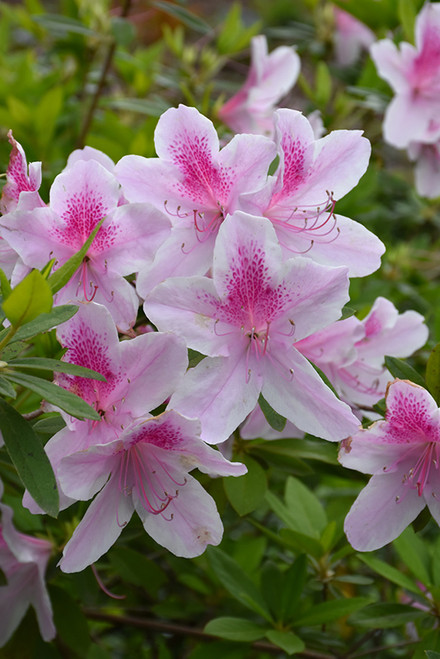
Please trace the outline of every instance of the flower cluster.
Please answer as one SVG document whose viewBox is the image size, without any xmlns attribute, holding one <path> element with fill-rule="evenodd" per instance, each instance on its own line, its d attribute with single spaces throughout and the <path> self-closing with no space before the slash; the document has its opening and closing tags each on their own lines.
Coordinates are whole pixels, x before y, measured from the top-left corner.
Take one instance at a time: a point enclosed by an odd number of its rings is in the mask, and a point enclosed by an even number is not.
<svg viewBox="0 0 440 659">
<path fill-rule="evenodd" d="M 418 15 L 415 27 L 415 46 L 403 41 L 399 48 L 389 39 L 384 39 L 373 44 L 370 51 L 380 76 L 386 80 L 396 93 L 386 111 L 383 127 L 384 139 L 397 148 L 407 149 L 410 159 L 416 161 L 415 180 L 417 189 L 420 195 L 431 198 L 440 196 L 440 123 L 439 119 L 440 103 L 440 4 L 426 2 Z"/>
</svg>

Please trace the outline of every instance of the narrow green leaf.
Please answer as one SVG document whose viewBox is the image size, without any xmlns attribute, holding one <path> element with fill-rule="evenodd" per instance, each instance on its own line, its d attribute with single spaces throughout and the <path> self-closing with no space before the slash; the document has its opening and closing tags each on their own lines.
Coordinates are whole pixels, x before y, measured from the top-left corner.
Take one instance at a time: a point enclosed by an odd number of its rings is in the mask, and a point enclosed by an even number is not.
<svg viewBox="0 0 440 659">
<path fill-rule="evenodd" d="M 88 419 L 99 420 L 100 416 L 92 407 L 79 397 L 72 393 L 53 383 L 34 376 L 17 372 L 4 374 L 9 380 L 29 389 L 41 396 L 47 401 L 55 405 L 75 417 L 81 419 L 86 418 Z"/>
<path fill-rule="evenodd" d="M 4 378 L 5 377 L 0 376 L 0 393 L 1 395 L 15 399 L 16 397 L 16 393 L 14 388 L 9 381 Z"/>
<path fill-rule="evenodd" d="M 359 609 L 363 608 L 371 603 L 371 599 L 360 597 L 355 597 L 346 599 L 332 600 L 314 605 L 311 609 L 298 617 L 294 622 L 294 626 L 312 626 L 325 624 L 339 619 L 353 613 Z"/>
<path fill-rule="evenodd" d="M 46 280 L 49 276 L 53 266 L 56 261 L 56 258 L 53 258 L 40 270 L 41 274 Z"/>
<path fill-rule="evenodd" d="M 262 394 L 260 393 L 258 401 L 260 408 L 263 413 L 266 420 L 272 428 L 280 432 L 284 429 L 286 422 L 286 418 L 277 413 L 264 398 Z"/>
<path fill-rule="evenodd" d="M 298 608 L 301 595 L 307 580 L 307 556 L 303 553 L 298 556 L 294 563 L 290 566 L 288 570 L 283 573 L 283 587 L 280 593 L 280 616 L 282 621 L 290 623 Z"/>
<path fill-rule="evenodd" d="M 151 5 L 155 6 L 179 21 L 188 27 L 200 33 L 205 34 L 209 33 L 212 29 L 207 23 L 198 16 L 186 9 L 182 6 L 171 3 L 164 0 L 154 0 Z"/>
<path fill-rule="evenodd" d="M 31 357 L 27 358 L 19 358 L 8 361 L 8 366 L 24 368 L 47 370 L 76 375 L 81 377 L 93 379 L 106 382 L 106 378 L 101 374 L 88 368 L 54 359 L 48 358 Z"/>
<path fill-rule="evenodd" d="M 128 547 L 117 547 L 112 549 L 108 556 L 113 569 L 121 579 L 137 586 L 144 588 L 147 593 L 156 599 L 159 590 L 167 581 L 167 575 L 157 563 L 149 559 L 143 554 Z"/>
<path fill-rule="evenodd" d="M 58 493 L 54 474 L 48 458 L 38 438 L 29 424 L 13 407 L 0 398 L 0 429 L 8 452 L 24 485 L 39 506 L 50 515 L 56 517 L 59 505 Z"/>
<path fill-rule="evenodd" d="M 53 309 L 48 313 L 42 313 L 34 320 L 20 327 L 9 343 L 26 340 L 51 329 L 69 320 L 78 310 L 78 306 L 74 305 L 62 305 Z M 9 330 L 5 329 L 0 334 L 0 340 L 2 340 Z"/>
<path fill-rule="evenodd" d="M 67 425 L 63 419 L 58 412 L 55 416 L 51 416 L 46 418 L 38 419 L 33 425 L 34 431 L 40 434 L 46 434 L 53 435 L 63 429 Z"/>
<path fill-rule="evenodd" d="M 265 458 L 275 457 L 279 459 L 279 463 L 286 462 L 290 459 L 297 460 L 308 460 L 321 461 L 328 464 L 337 465 L 337 448 L 333 443 L 322 440 L 284 438 L 273 440 L 263 442 L 265 443 L 252 445 L 252 452 Z"/>
<path fill-rule="evenodd" d="M 366 553 L 364 554 L 357 554 L 357 557 L 367 565 L 371 569 L 385 578 L 403 588 L 415 593 L 420 594 L 420 590 L 414 582 L 406 575 L 394 567 L 382 561 L 371 554 Z"/>
<path fill-rule="evenodd" d="M 327 517 L 324 508 L 314 493 L 299 480 L 293 477 L 289 477 L 286 482 L 285 495 L 286 506 L 292 513 L 295 519 L 295 525 L 294 529 L 312 537 L 319 537 L 327 524 Z"/>
<path fill-rule="evenodd" d="M 65 286 L 80 266 L 87 253 L 87 252 L 104 221 L 105 217 L 103 217 L 94 228 L 90 235 L 80 250 L 69 259 L 48 278 L 48 282 L 54 295 L 58 291 L 64 286 Z"/>
<path fill-rule="evenodd" d="M 267 478 L 266 473 L 259 463 L 250 457 L 245 457 L 244 461 L 248 469 L 247 473 L 237 478 L 232 477 L 223 479 L 224 488 L 229 501 L 238 514 L 242 516 L 254 511 L 260 504 L 264 498 L 267 488 Z"/>
<path fill-rule="evenodd" d="M 394 603 L 381 603 L 379 604 L 372 604 L 350 616 L 348 622 L 352 625 L 367 627 L 375 629 L 382 629 L 394 627 L 408 623 L 425 616 L 430 615 L 426 612 L 409 605 Z"/>
<path fill-rule="evenodd" d="M 416 17 L 417 12 L 413 0 L 399 0 L 398 7 L 398 13 L 400 21 L 402 25 L 403 30 L 406 41 L 414 44 L 414 29 Z"/>
<path fill-rule="evenodd" d="M 393 545 L 402 560 L 407 566 L 414 576 L 426 586 L 431 585 L 431 579 L 428 568 L 430 559 L 426 545 L 415 533 L 411 527 L 408 527 L 397 539 L 393 541 Z"/>
<path fill-rule="evenodd" d="M 316 103 L 320 108 L 324 108 L 327 104 L 329 102 L 332 90 L 332 79 L 327 64 L 322 60 L 318 62 L 315 81 L 315 97 Z"/>
<path fill-rule="evenodd" d="M 0 286 L 1 294 L 4 300 L 6 300 L 9 295 L 11 294 L 12 290 L 10 283 L 3 270 L 0 267 Z"/>
<path fill-rule="evenodd" d="M 219 617 L 208 622 L 204 629 L 205 633 L 229 640 L 245 642 L 252 642 L 264 637 L 265 630 L 253 622 L 243 618 L 225 617 Z"/>
<path fill-rule="evenodd" d="M 429 357 L 426 368 L 426 385 L 438 405 L 440 402 L 440 343 L 434 347 Z"/>
<path fill-rule="evenodd" d="M 429 659 L 440 659 L 440 653 L 436 651 L 429 650 L 425 650 L 425 653 L 428 658 Z"/>
<path fill-rule="evenodd" d="M 263 599 L 261 594 L 255 585 L 238 564 L 238 563 L 221 550 L 210 546 L 207 551 L 208 558 L 212 568 L 222 584 L 231 594 L 234 597 L 243 604 L 269 621 L 272 622 L 271 616 Z"/>
<path fill-rule="evenodd" d="M 13 327 L 18 327 L 27 323 L 33 320 L 42 313 L 48 313 L 52 307 L 53 299 L 50 287 L 45 279 L 38 270 L 32 270 L 12 291 L 8 297 L 3 303 L 3 311 Z"/>
<path fill-rule="evenodd" d="M 67 647 L 75 648 L 75 654 L 81 657 L 85 657 L 91 641 L 87 620 L 79 605 L 66 590 L 56 586 L 50 586 L 50 598 L 53 606 L 54 620 L 58 637 L 65 643 Z"/>
<path fill-rule="evenodd" d="M 393 377 L 410 381 L 423 387 L 425 387 L 425 382 L 422 376 L 411 366 L 404 361 L 395 357 L 385 356 L 385 365 Z"/>
<path fill-rule="evenodd" d="M 268 630 L 265 635 L 269 641 L 280 648 L 289 655 L 301 652 L 305 649 L 305 644 L 301 639 L 292 632 L 288 631 L 274 630 Z"/>
<path fill-rule="evenodd" d="M 85 36 L 96 36 L 96 32 L 85 26 L 83 23 L 76 19 L 69 17 L 63 16 L 56 14 L 46 13 L 32 16 L 33 20 L 52 33 L 56 35 L 64 35 L 69 32 L 79 34 Z"/>
</svg>

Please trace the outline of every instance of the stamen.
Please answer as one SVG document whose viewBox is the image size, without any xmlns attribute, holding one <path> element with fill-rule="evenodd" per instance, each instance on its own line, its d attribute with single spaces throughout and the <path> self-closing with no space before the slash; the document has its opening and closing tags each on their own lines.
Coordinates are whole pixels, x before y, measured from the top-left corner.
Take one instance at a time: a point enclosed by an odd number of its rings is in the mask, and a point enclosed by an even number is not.
<svg viewBox="0 0 440 659">
<path fill-rule="evenodd" d="M 100 589 L 108 596 L 114 599 L 121 600 L 125 599 L 127 595 L 117 595 L 113 593 L 110 592 L 106 587 L 100 577 L 94 564 L 91 564 L 91 568 Z"/>
</svg>

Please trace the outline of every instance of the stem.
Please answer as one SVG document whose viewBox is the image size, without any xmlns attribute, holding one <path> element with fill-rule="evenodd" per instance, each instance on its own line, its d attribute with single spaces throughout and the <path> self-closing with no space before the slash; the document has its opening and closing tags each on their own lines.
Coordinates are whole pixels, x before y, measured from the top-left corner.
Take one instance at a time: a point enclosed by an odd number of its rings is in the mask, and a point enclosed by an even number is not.
<svg viewBox="0 0 440 659">
<path fill-rule="evenodd" d="M 108 622 L 118 626 L 123 626 L 128 625 L 144 629 L 152 630 L 164 633 L 190 636 L 207 640 L 217 640 L 219 638 L 204 632 L 202 629 L 154 620 L 134 617 L 130 616 L 121 616 L 105 613 L 91 609 L 84 609 L 83 612 L 90 619 Z M 336 655 L 332 655 L 311 650 L 305 650 L 295 655 L 306 659 L 337 659 Z M 253 649 L 264 651 L 273 654 L 280 655 L 280 648 L 270 643 L 262 641 L 258 641 L 251 644 Z"/>
<path fill-rule="evenodd" d="M 18 327 L 10 326 L 9 331 L 0 343 L 0 353 L 19 329 Z"/>
<path fill-rule="evenodd" d="M 85 140 L 90 129 L 97 106 L 105 86 L 107 77 L 111 66 L 116 48 L 116 42 L 114 38 L 108 48 L 101 72 L 100 78 L 96 90 L 94 94 L 88 111 L 85 117 L 76 145 L 77 148 L 84 148 Z M 124 0 L 124 4 L 122 8 L 121 17 L 123 18 L 127 17 L 130 9 L 131 0 Z"/>
</svg>

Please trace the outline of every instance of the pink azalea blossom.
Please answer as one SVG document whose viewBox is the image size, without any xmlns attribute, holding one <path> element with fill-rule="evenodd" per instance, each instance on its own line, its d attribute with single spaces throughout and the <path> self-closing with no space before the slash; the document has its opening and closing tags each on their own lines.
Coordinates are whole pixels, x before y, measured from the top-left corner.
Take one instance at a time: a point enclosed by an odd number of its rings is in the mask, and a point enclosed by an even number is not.
<svg viewBox="0 0 440 659">
<path fill-rule="evenodd" d="M 416 162 L 415 169 L 415 183 L 418 194 L 429 199 L 433 199 L 440 196 L 440 139 L 436 142 L 431 144 L 427 144 L 411 142 L 408 148 L 408 155 L 411 160 Z"/>
<path fill-rule="evenodd" d="M 387 383 L 393 378 L 384 365 L 384 356 L 405 358 L 424 345 L 428 337 L 428 330 L 421 315 L 413 311 L 406 311 L 401 315 L 389 300 L 379 297 L 375 302 L 369 314 L 361 321 L 354 316 L 337 322 L 297 343 L 297 348 L 326 374 L 340 396 L 354 408 L 371 407 L 385 395 Z"/>
<path fill-rule="evenodd" d="M 94 444 L 104 444 L 117 439 L 123 430 L 160 405 L 171 395 L 187 368 L 187 351 L 182 339 L 169 333 L 147 333 L 132 339 L 119 342 L 116 327 L 106 308 L 93 302 L 80 305 L 78 312 L 73 318 L 58 328 L 57 334 L 59 342 L 66 350 L 63 360 L 90 368 L 104 375 L 106 382 L 68 375 L 59 376 L 58 383 L 79 396 L 97 410 L 101 421 L 81 420 L 75 419 L 62 412 L 68 426 L 53 436 L 46 445 L 45 449 L 56 473 L 61 459 L 71 453 L 85 449 Z M 33 512 L 42 512 L 26 492 L 23 503 Z M 61 508 L 71 504 L 71 500 L 61 493 Z"/>
<path fill-rule="evenodd" d="M 55 637 L 56 631 L 53 621 L 52 609 L 45 583 L 45 571 L 53 548 L 49 541 L 29 536 L 21 533 L 16 530 L 12 522 L 13 512 L 11 508 L 4 504 L 0 504 L 1 523 L 0 528 L 0 568 L 7 579 L 7 584 L 0 587 L 0 647 L 6 644 L 21 621 L 30 605 L 35 609 L 41 634 L 45 641 L 49 641 Z M 3 486 L 0 480 L 0 497 L 3 493 Z"/>
<path fill-rule="evenodd" d="M 200 423 L 194 419 L 188 419 L 171 410 L 156 417 L 151 417 L 127 429 L 115 440 L 105 445 L 98 445 L 65 458 L 60 464 L 59 477 L 63 488 L 71 497 L 87 500 L 99 492 L 65 548 L 60 565 L 64 572 L 80 571 L 95 561 L 112 546 L 135 510 L 141 519 L 145 529 L 155 540 L 178 556 L 193 557 L 202 553 L 208 544 L 217 545 L 221 540 L 223 528 L 214 501 L 194 478 L 187 473 L 197 466 L 204 473 L 227 476 L 246 474 L 246 467 L 239 463 L 230 463 L 217 451 L 200 441 Z"/>
<path fill-rule="evenodd" d="M 380 257 L 385 249 L 381 241 L 361 224 L 335 213 L 335 203 L 354 187 L 367 168 L 370 152 L 370 144 L 360 131 L 348 130 L 338 130 L 316 140 L 311 123 L 298 111 L 285 109 L 275 111 L 276 140 L 280 162 L 277 172 L 260 192 L 240 195 L 240 204 L 242 209 L 255 215 L 263 215 L 273 222 L 285 259 L 295 254 L 304 255 L 323 264 L 348 266 L 350 276 L 364 276 L 376 270 L 380 264 Z"/>
<path fill-rule="evenodd" d="M 146 314 L 159 329 L 167 328 L 182 334 L 190 347 L 208 356 L 186 373 L 181 385 L 171 399 L 170 406 L 187 416 L 200 418 L 202 425 L 202 438 L 209 443 L 223 442 L 256 406 L 260 391 L 273 408 L 301 429 L 331 440 L 341 439 L 357 427 L 357 421 L 345 404 L 338 400 L 309 363 L 294 347 L 294 342 L 333 322 L 340 314 L 341 308 L 347 299 L 347 268 L 326 268 L 300 256 L 282 263 L 280 248 L 272 225 L 268 219 L 254 217 L 239 211 L 226 218 L 220 229 L 214 252 L 213 278 L 199 277 L 169 279 L 157 287 L 147 299 L 144 306 Z"/>
<path fill-rule="evenodd" d="M 440 4 L 427 2 L 418 15 L 415 28 L 415 46 L 405 42 L 401 43 L 399 48 L 388 38 L 371 45 L 371 55 L 376 65 L 379 75 L 387 81 L 396 94 L 386 111 L 383 129 L 385 141 L 399 148 L 407 148 L 411 142 L 432 143 L 438 141 L 440 133 Z"/>
<path fill-rule="evenodd" d="M 338 7 L 334 6 L 333 10 L 334 14 L 335 26 L 334 41 L 336 60 L 339 65 L 345 67 L 355 64 L 359 57 L 363 49 L 368 50 L 371 45 L 376 39 L 375 34 L 363 23 L 349 13 Z"/>
<path fill-rule="evenodd" d="M 282 98 L 289 92 L 296 82 L 300 71 L 300 60 L 294 48 L 285 46 L 278 47 L 269 54 L 267 42 L 265 35 L 260 35 L 253 38 L 251 42 L 251 64 L 247 78 L 241 89 L 221 107 L 218 113 L 219 118 L 234 131 L 238 133 L 249 133 L 264 134 L 271 137 L 274 131 L 273 120 L 273 114 L 275 107 Z"/>
<path fill-rule="evenodd" d="M 427 505 L 436 522 L 440 525 L 440 410 L 431 395 L 423 388 L 409 381 L 396 380 L 388 386 L 386 398 L 387 408 L 386 419 L 375 423 L 342 443 L 339 459 L 344 466 L 365 473 L 372 474 L 372 478 L 357 498 L 345 520 L 345 531 L 350 544 L 359 551 L 371 551 L 379 548 L 397 538 Z"/>
<path fill-rule="evenodd" d="M 262 187 L 266 183 L 269 166 L 275 157 L 275 146 L 271 140 L 259 135 L 237 135 L 223 148 L 219 151 L 219 140 L 212 122 L 193 108 L 181 105 L 165 112 L 160 118 L 155 131 L 155 144 L 158 158 L 145 158 L 133 155 L 124 156 L 116 166 L 116 174 L 123 187 L 126 198 L 132 202 L 150 201 L 160 210 L 166 209 L 173 223 L 171 235 L 158 250 L 152 267 L 148 265 L 140 272 L 137 281 L 137 290 L 143 299 L 156 284 L 170 276 L 205 274 L 212 265 L 213 247 L 219 226 L 227 214 L 239 208 L 239 196 L 243 191 L 251 192 Z"/>
<path fill-rule="evenodd" d="M 61 265 L 80 249 L 98 222 L 105 217 L 104 222 L 88 251 L 78 271 L 56 297 L 57 305 L 77 300 L 96 300 L 109 308 L 117 325 L 125 331 L 135 323 L 138 307 L 138 298 L 132 285 L 123 277 L 138 271 L 148 260 L 152 260 L 154 253 L 169 231 L 170 224 L 166 216 L 149 205 L 143 204 L 130 204 L 119 206 L 120 194 L 119 184 L 111 173 L 94 159 L 78 161 L 56 177 L 50 191 L 50 206 L 26 211 L 20 204 L 16 211 L 1 218 L 2 235 L 17 252 L 28 267 L 42 268 L 50 259 L 57 258 L 57 265 Z"/>
<path fill-rule="evenodd" d="M 28 165 L 25 153 L 20 143 L 15 140 L 11 130 L 8 133 L 8 138 L 12 148 L 6 174 L 6 183 L 3 187 L 0 203 L 0 213 L 5 214 L 16 209 L 21 192 L 37 192 L 41 184 L 41 162 L 35 162 Z M 37 193 L 35 199 L 39 200 L 36 205 L 45 205 Z"/>
</svg>

